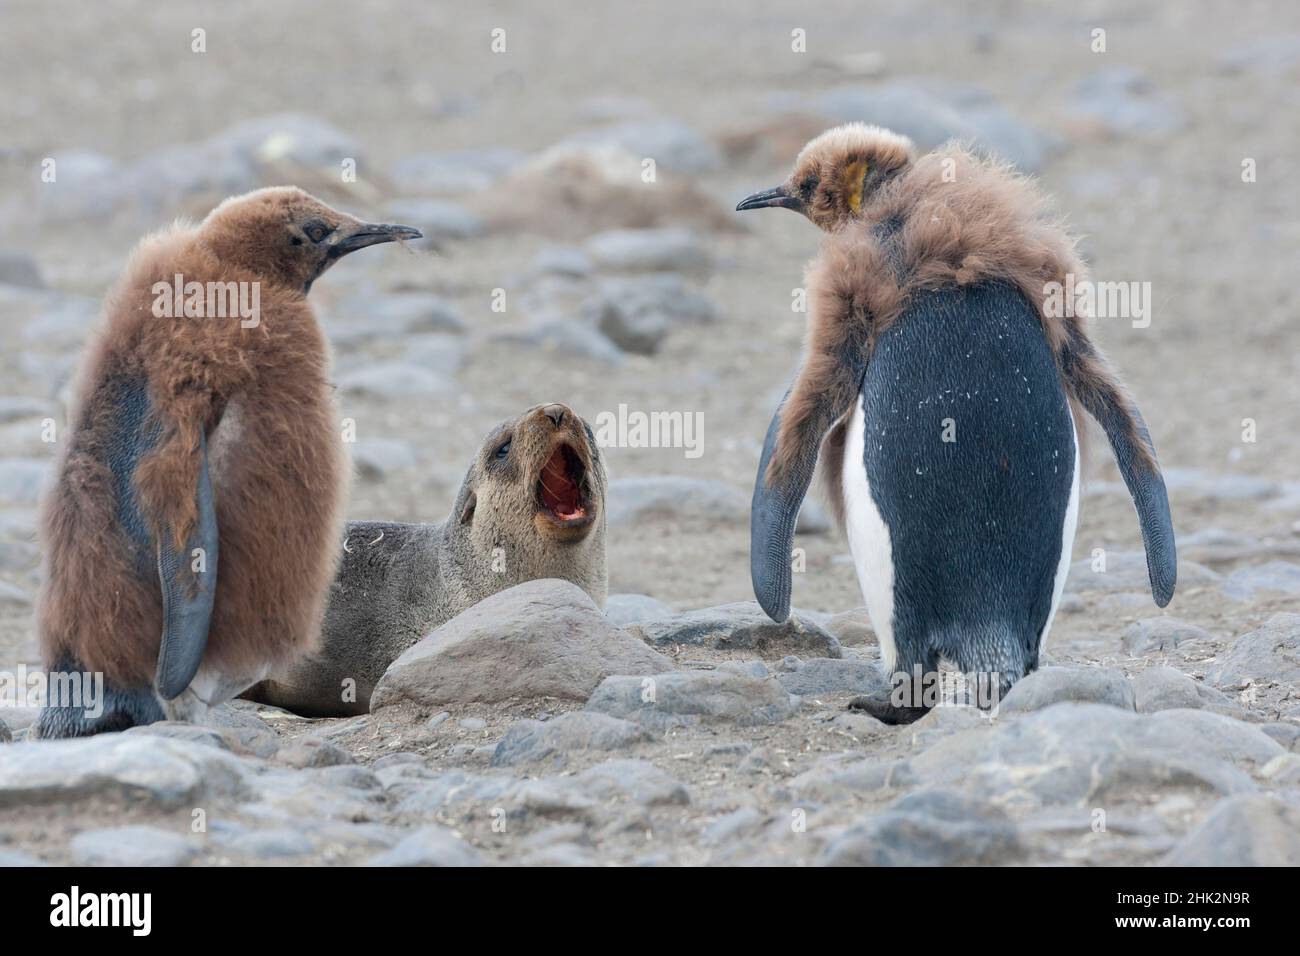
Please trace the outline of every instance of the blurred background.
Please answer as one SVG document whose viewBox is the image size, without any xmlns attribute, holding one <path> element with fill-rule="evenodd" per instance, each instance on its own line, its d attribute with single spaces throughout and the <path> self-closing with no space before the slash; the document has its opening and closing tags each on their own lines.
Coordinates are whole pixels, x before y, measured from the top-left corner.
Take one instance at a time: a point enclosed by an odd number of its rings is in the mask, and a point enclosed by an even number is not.
<svg viewBox="0 0 1300 956">
<path fill-rule="evenodd" d="M 790 303 L 820 236 L 802 217 L 731 212 L 739 198 L 780 181 L 801 144 L 826 127 L 850 119 L 888 125 L 929 148 L 957 136 L 1039 177 L 1079 234 L 1097 280 L 1151 282 L 1151 326 L 1099 321 L 1095 334 L 1138 397 L 1167 471 L 1182 557 L 1222 578 L 1184 576 L 1175 609 L 1214 631 L 1243 631 L 1300 594 L 1300 473 L 1297 299 L 1300 11 L 1292 2 L 1171 3 L 1139 10 L 1127 2 L 919 2 L 573 3 L 289 2 L 153 3 L 112 0 L 68 6 L 0 1 L 0 376 L 0 665 L 35 661 L 36 500 L 58 446 L 41 440 L 45 418 L 64 426 L 67 386 L 104 294 L 139 236 L 180 216 L 200 217 L 223 197 L 263 185 L 297 183 L 353 214 L 420 225 L 430 242 L 353 256 L 318 283 L 311 294 L 333 343 L 342 414 L 357 421 L 352 518 L 441 520 L 482 435 L 496 422 L 540 401 L 566 401 L 589 420 L 618 408 L 703 414 L 703 455 L 689 458 L 681 448 L 608 448 L 611 592 L 646 593 L 678 609 L 748 599 L 748 498 L 764 428 L 798 360 L 804 321 Z M 800 527 L 809 566 L 795 582 L 795 605 L 828 614 L 861 604 L 845 541 L 813 506 Z M 1076 554 L 1141 548 L 1136 521 L 1103 441 L 1094 439 Z M 1114 599 L 1096 614 L 1061 616 L 1052 640 L 1061 655 L 1095 659 L 1111 652 L 1137 604 Z M 1245 572 L 1235 602 L 1207 583 Z"/>
</svg>

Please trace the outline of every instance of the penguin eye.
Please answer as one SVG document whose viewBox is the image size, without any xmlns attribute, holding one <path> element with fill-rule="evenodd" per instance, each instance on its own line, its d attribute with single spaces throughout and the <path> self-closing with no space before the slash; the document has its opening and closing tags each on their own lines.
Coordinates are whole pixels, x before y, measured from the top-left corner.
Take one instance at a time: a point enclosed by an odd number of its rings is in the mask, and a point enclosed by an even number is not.
<svg viewBox="0 0 1300 956">
<path fill-rule="evenodd" d="M 801 196 L 805 201 L 809 200 L 819 184 L 819 178 L 815 175 L 810 175 L 803 180 L 800 186 L 800 190 Z"/>
<path fill-rule="evenodd" d="M 304 227 L 304 232 L 311 241 L 315 243 L 319 243 L 328 235 L 330 231 L 325 224 L 318 222 L 313 222 Z"/>
<path fill-rule="evenodd" d="M 511 446 L 511 440 L 507 439 L 504 443 L 497 448 L 494 454 L 494 458 L 497 460 L 503 460 L 508 456 Z"/>
</svg>

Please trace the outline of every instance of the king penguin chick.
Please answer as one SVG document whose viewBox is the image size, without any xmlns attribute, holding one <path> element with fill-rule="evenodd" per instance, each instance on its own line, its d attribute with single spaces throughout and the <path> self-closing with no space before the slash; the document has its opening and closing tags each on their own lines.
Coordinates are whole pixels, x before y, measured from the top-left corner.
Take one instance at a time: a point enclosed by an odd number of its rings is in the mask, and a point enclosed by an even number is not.
<svg viewBox="0 0 1300 956">
<path fill-rule="evenodd" d="M 1148 430 L 1135 405 L 1086 331 L 1085 316 L 1052 300 L 1054 292 L 1084 284 L 1087 272 L 1065 230 L 1047 215 L 1043 198 L 1028 179 L 952 145 L 918 158 L 909 140 L 877 127 L 855 124 L 832 129 L 804 146 L 786 183 L 744 199 L 737 210 L 779 206 L 800 212 L 827 234 L 806 275 L 810 316 L 803 362 L 767 433 L 752 501 L 751 573 L 758 602 L 778 622 L 790 612 L 792 531 L 820 453 L 831 503 L 845 529 L 892 691 L 853 702 L 888 723 L 913 721 L 934 704 L 941 658 L 977 679 L 981 706 L 993 704 L 1017 679 L 1036 669 L 1068 572 L 1078 510 L 1080 409 L 1101 423 L 1137 510 L 1156 605 L 1169 604 L 1176 581 L 1176 551 L 1166 492 Z"/>
<path fill-rule="evenodd" d="M 44 581 L 38 614 L 43 657 L 49 674 L 47 701 L 36 726 L 38 737 L 80 736 L 164 719 L 202 720 L 208 708 L 233 697 L 315 642 L 339 550 L 348 473 L 329 374 L 329 349 L 306 296 L 314 280 L 343 255 L 377 243 L 420 237 L 411 227 L 363 223 L 294 188 L 269 188 L 226 200 L 196 227 L 180 224 L 142 240 L 106 301 L 104 324 L 83 362 L 76 402 L 56 481 L 43 504 Z"/>
</svg>

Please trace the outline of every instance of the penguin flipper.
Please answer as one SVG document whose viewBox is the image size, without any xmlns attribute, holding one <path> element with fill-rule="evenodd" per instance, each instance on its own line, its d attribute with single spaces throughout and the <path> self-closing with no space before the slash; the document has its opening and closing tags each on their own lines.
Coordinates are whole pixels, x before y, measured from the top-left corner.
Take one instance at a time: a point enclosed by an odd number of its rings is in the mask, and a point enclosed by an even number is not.
<svg viewBox="0 0 1300 956">
<path fill-rule="evenodd" d="M 201 663 L 206 647 L 214 602 L 219 540 L 213 491 L 209 471 L 206 439 L 200 434 L 201 461 L 196 489 L 197 519 L 183 552 L 176 550 L 170 533 L 161 534 L 157 543 L 157 565 L 163 600 L 163 630 L 159 650 L 155 686 L 158 693 L 165 700 L 175 699 L 190 685 Z"/>
<path fill-rule="evenodd" d="M 1063 369 L 1070 391 L 1101 426 L 1114 452 L 1119 469 L 1137 511 L 1147 560 L 1149 579 L 1154 600 L 1159 607 L 1167 607 L 1175 590 L 1177 571 L 1176 545 L 1166 489 L 1147 426 L 1141 414 L 1103 358 L 1082 335 L 1080 330 L 1073 330 L 1064 356 Z"/>
<path fill-rule="evenodd" d="M 1155 603 L 1162 608 L 1170 603 L 1175 589 L 1177 573 L 1176 545 L 1166 488 L 1159 468 L 1146 424 L 1136 407 L 1125 408 L 1117 404 L 1103 404 L 1099 409 L 1088 409 L 1102 426 L 1112 447 L 1120 471 L 1137 511 L 1146 555 L 1150 585 Z"/>
<path fill-rule="evenodd" d="M 778 622 L 784 622 L 789 616 L 792 581 L 792 548 L 796 522 L 816 465 L 821 434 L 790 459 L 790 464 L 775 477 L 769 473 L 769 466 L 776 450 L 781 428 L 781 413 L 786 404 L 784 399 L 768 428 L 759 464 L 751 505 L 751 578 L 756 599 L 768 616 Z"/>
</svg>

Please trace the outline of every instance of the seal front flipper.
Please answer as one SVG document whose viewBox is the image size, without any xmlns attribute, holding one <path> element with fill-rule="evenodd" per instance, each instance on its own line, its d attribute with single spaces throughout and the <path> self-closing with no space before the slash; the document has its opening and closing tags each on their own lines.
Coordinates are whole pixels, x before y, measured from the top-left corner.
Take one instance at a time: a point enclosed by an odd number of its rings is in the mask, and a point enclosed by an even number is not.
<svg viewBox="0 0 1300 956">
<path fill-rule="evenodd" d="M 198 670 L 206 648 L 214 602 L 219 540 L 205 437 L 201 433 L 198 452 L 201 460 L 196 491 L 197 520 L 183 552 L 176 551 L 171 533 L 161 534 L 157 546 L 157 564 L 163 602 L 163 629 L 160 643 L 155 684 L 158 694 L 165 700 L 173 700 L 188 687 Z"/>
<path fill-rule="evenodd" d="M 1104 430 L 1138 514 L 1153 597 L 1159 607 L 1167 607 L 1175 590 L 1177 571 L 1176 545 L 1166 488 L 1145 421 L 1098 353 L 1086 341 L 1074 336 L 1067 350 L 1064 371 L 1073 393 Z"/>
</svg>

